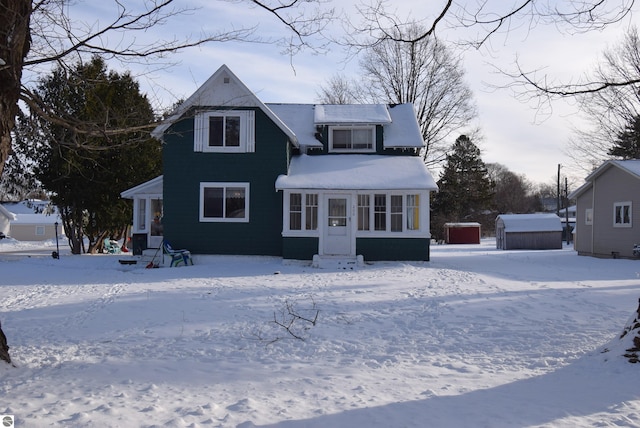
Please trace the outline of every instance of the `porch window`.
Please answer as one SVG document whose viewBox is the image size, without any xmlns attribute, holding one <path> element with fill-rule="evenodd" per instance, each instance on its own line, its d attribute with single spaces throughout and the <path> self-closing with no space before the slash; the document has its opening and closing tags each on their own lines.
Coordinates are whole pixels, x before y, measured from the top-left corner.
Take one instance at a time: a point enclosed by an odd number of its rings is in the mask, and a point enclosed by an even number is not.
<svg viewBox="0 0 640 428">
<path fill-rule="evenodd" d="M 138 214 L 137 218 L 138 228 L 139 231 L 146 231 L 146 199 L 139 199 L 138 206 Z"/>
<path fill-rule="evenodd" d="M 318 194 L 291 193 L 289 196 L 289 230 L 296 231 L 303 230 L 303 224 L 304 226 L 304 230 L 318 230 Z"/>
<path fill-rule="evenodd" d="M 201 183 L 200 188 L 200 222 L 249 222 L 249 183 Z"/>
<path fill-rule="evenodd" d="M 391 232 L 402 232 L 403 228 L 403 224 L 402 220 L 403 216 L 403 197 L 400 195 L 391 195 L 391 213 L 390 217 L 391 221 Z"/>
<path fill-rule="evenodd" d="M 306 194 L 306 204 L 305 208 L 306 220 L 305 224 L 306 226 L 306 230 L 317 230 L 318 226 L 318 194 Z"/>
<path fill-rule="evenodd" d="M 289 226 L 291 230 L 302 230 L 302 194 L 298 193 L 290 193 L 289 212 Z"/>
<path fill-rule="evenodd" d="M 420 195 L 417 194 L 413 195 L 406 195 L 406 222 L 407 230 L 420 230 L 420 212 L 419 208 L 420 204 Z"/>
<path fill-rule="evenodd" d="M 624 202 L 614 203 L 614 227 L 632 227 L 632 204 L 630 201 Z"/>
<path fill-rule="evenodd" d="M 376 194 L 374 197 L 374 229 L 377 231 L 386 231 L 387 228 L 386 223 L 386 194 Z"/>
<path fill-rule="evenodd" d="M 370 195 L 358 195 L 358 230 L 366 231 L 370 230 Z"/>
<path fill-rule="evenodd" d="M 358 231 L 372 231 L 371 225 L 372 223 L 374 232 L 393 232 L 420 231 L 421 224 L 420 219 L 420 194 L 395 194 L 391 195 L 387 194 L 358 194 Z M 370 201 L 373 201 L 373 208 L 370 207 Z"/>
<path fill-rule="evenodd" d="M 223 152 L 238 153 L 255 152 L 255 112 L 251 110 L 231 110 L 229 111 L 211 111 L 196 113 L 194 120 L 194 151 L 199 152 Z"/>
<path fill-rule="evenodd" d="M 337 152 L 371 152 L 375 151 L 375 126 L 359 126 L 353 127 L 335 126 L 329 128 L 329 135 L 330 151 Z"/>
</svg>

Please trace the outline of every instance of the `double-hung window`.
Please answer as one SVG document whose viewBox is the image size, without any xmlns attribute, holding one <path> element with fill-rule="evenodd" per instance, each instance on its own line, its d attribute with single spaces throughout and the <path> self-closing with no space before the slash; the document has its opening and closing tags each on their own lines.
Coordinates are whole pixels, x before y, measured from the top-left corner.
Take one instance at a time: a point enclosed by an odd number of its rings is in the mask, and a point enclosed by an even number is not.
<svg viewBox="0 0 640 428">
<path fill-rule="evenodd" d="M 255 152 L 255 112 L 251 110 L 230 110 L 228 111 L 210 111 L 200 112 L 195 115 L 194 122 L 194 151 L 199 152 L 223 152 L 236 153 Z"/>
<path fill-rule="evenodd" d="M 200 183 L 200 222 L 249 222 L 249 183 Z"/>
<path fill-rule="evenodd" d="M 375 152 L 375 126 L 331 126 L 329 129 L 329 143 L 331 152 Z"/>
<path fill-rule="evenodd" d="M 613 214 L 614 218 L 614 227 L 632 227 L 632 204 L 631 200 L 626 202 L 620 202 L 614 203 L 614 210 Z"/>
</svg>

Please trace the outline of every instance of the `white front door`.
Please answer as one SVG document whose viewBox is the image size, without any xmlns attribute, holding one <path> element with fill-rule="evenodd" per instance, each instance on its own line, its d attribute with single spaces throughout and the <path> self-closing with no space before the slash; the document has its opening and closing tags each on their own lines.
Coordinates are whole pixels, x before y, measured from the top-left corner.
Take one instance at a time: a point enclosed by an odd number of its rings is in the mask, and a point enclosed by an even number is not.
<svg viewBox="0 0 640 428">
<path fill-rule="evenodd" d="M 350 195 L 325 195 L 324 201 L 325 213 L 324 217 L 323 248 L 323 255 L 338 256 L 352 255 L 351 207 L 351 199 Z"/>
</svg>

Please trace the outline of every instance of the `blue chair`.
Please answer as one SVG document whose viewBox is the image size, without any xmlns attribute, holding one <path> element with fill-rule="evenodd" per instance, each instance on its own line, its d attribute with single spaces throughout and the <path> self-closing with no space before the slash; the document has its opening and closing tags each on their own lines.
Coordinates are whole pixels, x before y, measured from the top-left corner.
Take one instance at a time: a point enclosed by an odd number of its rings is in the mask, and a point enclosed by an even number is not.
<svg viewBox="0 0 640 428">
<path fill-rule="evenodd" d="M 104 251 L 110 254 L 120 254 L 121 252 L 120 246 L 117 242 L 112 240 L 108 238 L 105 238 L 103 242 L 104 246 Z"/>
<path fill-rule="evenodd" d="M 193 265 L 193 260 L 192 260 L 190 251 L 184 249 L 174 250 L 168 242 L 163 241 L 163 253 L 171 257 L 170 267 L 178 267 L 182 262 L 185 266 L 189 265 Z"/>
</svg>

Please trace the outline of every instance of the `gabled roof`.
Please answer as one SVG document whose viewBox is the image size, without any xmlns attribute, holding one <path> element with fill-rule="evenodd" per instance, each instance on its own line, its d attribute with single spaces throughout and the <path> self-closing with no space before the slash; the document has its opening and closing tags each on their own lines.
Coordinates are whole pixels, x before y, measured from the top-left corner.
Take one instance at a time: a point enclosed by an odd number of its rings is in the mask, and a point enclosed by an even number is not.
<svg viewBox="0 0 640 428">
<path fill-rule="evenodd" d="M 428 170 L 419 156 L 398 156 L 345 154 L 343 155 L 301 155 L 292 158 L 288 174 L 279 176 L 276 181 L 276 190 L 289 189 L 330 189 L 361 190 L 437 190 L 437 186 Z"/>
<path fill-rule="evenodd" d="M 547 214 L 542 213 L 538 214 L 505 214 L 499 215 L 497 219 L 503 221 L 505 228 L 505 232 L 537 232 L 562 231 L 561 219 L 555 214 Z"/>
<path fill-rule="evenodd" d="M 136 196 L 149 195 L 158 195 L 163 193 L 163 175 L 159 176 L 146 182 L 124 191 L 120 194 L 122 198 L 128 199 L 132 199 Z"/>
<path fill-rule="evenodd" d="M 594 181 L 600 176 L 612 167 L 618 168 L 628 173 L 632 176 L 640 180 L 640 160 L 608 160 L 590 174 L 585 179 L 585 183 L 577 189 L 569 194 L 567 198 L 573 199 L 579 196 L 592 187 Z"/>
<path fill-rule="evenodd" d="M 182 117 L 191 107 L 220 107 L 224 106 L 237 107 L 256 107 L 260 109 L 286 134 L 293 144 L 297 145 L 296 135 L 263 103 L 257 97 L 226 65 L 222 65 L 216 72 L 185 101 L 178 106 L 171 116 L 150 133 L 154 138 L 161 139 L 164 133 L 171 125 Z"/>
</svg>

